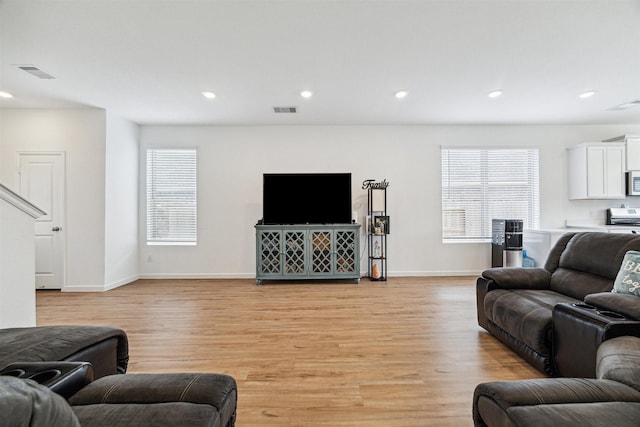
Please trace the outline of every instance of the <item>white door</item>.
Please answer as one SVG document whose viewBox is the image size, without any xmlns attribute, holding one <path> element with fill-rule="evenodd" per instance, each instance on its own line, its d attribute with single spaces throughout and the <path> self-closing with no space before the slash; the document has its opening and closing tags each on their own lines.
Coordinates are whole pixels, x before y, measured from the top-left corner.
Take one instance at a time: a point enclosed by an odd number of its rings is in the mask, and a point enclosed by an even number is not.
<svg viewBox="0 0 640 427">
<path fill-rule="evenodd" d="M 64 196 L 65 156 L 63 152 L 50 153 L 22 152 L 19 156 L 20 191 L 21 195 L 44 211 L 45 215 L 36 220 L 35 226 L 36 280 L 36 289 L 61 289 L 64 284 L 64 271 L 65 259 L 64 242 L 65 230 L 63 222 L 64 216 Z"/>
</svg>

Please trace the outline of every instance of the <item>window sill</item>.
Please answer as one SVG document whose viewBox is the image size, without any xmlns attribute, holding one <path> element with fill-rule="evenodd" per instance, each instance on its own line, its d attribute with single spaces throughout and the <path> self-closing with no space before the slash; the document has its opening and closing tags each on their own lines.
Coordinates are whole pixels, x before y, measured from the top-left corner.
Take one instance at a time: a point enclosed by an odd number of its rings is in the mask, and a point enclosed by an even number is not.
<svg viewBox="0 0 640 427">
<path fill-rule="evenodd" d="M 197 246 L 197 242 L 147 242 L 147 246 Z"/>
</svg>

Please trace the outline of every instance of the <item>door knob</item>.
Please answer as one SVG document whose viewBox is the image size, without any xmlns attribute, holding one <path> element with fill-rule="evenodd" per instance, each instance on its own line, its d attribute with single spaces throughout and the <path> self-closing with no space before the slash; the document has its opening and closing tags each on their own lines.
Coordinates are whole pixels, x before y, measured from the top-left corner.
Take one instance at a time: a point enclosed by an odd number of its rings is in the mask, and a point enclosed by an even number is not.
<svg viewBox="0 0 640 427">
<path fill-rule="evenodd" d="M 57 232 L 61 230 L 62 229 L 58 226 L 56 226 L 52 228 L 52 231 Z"/>
</svg>

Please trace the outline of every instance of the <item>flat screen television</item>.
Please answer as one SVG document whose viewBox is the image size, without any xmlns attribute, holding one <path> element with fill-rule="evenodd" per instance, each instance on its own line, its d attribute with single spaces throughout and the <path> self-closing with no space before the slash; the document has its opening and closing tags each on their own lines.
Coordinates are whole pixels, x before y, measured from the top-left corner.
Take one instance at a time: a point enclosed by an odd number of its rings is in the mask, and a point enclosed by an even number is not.
<svg viewBox="0 0 640 427">
<path fill-rule="evenodd" d="M 351 173 L 264 173 L 263 178 L 263 224 L 346 224 L 351 223 L 352 212 L 351 195 Z"/>
</svg>

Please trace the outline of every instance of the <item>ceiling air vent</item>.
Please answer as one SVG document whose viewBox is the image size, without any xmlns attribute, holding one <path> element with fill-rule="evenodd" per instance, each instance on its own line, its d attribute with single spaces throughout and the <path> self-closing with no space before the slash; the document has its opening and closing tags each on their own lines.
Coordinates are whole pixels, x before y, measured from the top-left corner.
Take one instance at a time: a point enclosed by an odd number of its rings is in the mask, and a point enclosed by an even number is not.
<svg viewBox="0 0 640 427">
<path fill-rule="evenodd" d="M 297 113 L 297 109 L 298 108 L 289 106 L 287 107 L 273 107 L 274 112 L 277 113 Z"/>
<path fill-rule="evenodd" d="M 18 68 L 32 75 L 41 79 L 54 79 L 56 78 L 34 66 L 19 66 Z"/>
<path fill-rule="evenodd" d="M 612 110 L 625 110 L 630 108 L 639 107 L 640 105 L 640 100 L 635 100 L 617 106 L 612 108 Z"/>
</svg>

